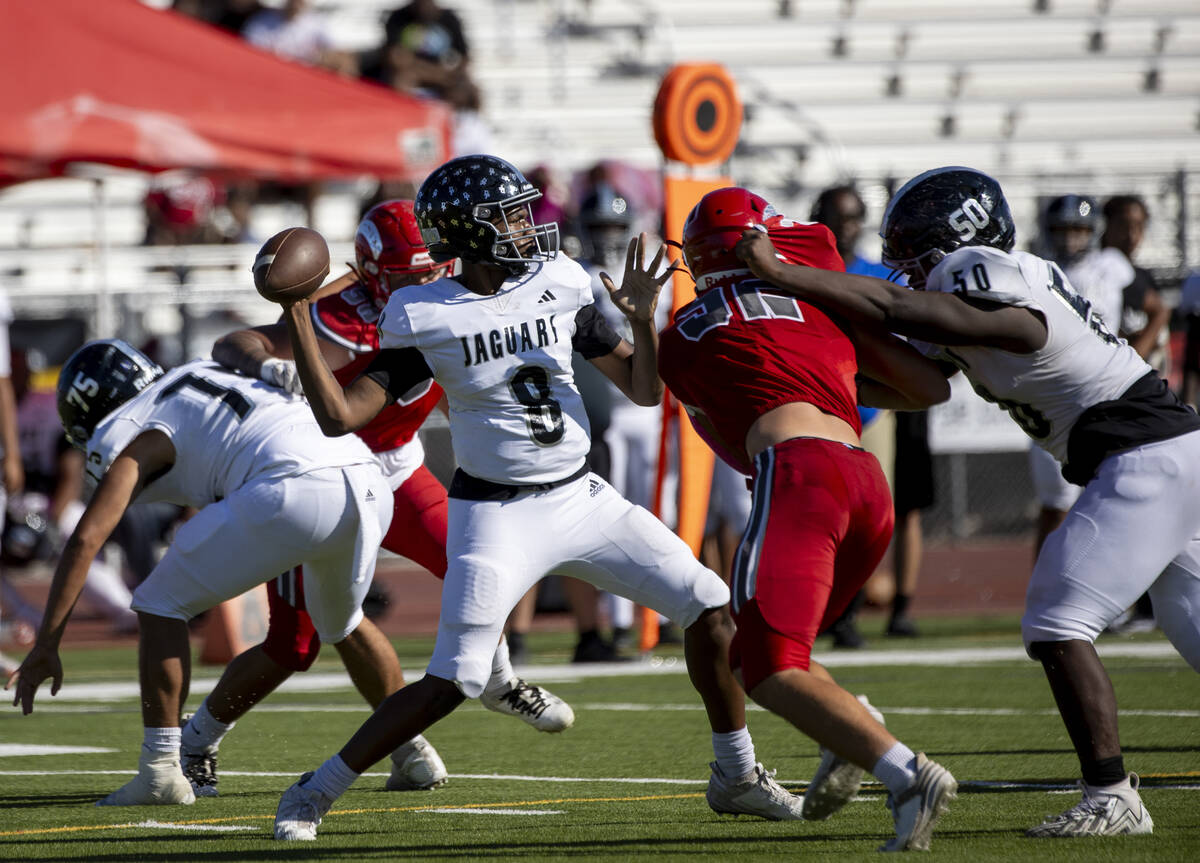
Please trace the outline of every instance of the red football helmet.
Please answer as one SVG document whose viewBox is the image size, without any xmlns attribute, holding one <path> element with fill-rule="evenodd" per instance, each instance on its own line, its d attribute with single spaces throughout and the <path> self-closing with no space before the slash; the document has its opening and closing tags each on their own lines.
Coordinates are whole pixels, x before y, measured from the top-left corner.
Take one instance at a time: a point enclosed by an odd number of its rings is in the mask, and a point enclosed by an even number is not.
<svg viewBox="0 0 1200 863">
<path fill-rule="evenodd" d="M 770 227 L 779 217 L 773 206 L 764 199 L 744 188 L 728 187 L 709 192 L 697 203 L 687 218 L 683 230 L 683 258 L 697 284 L 697 293 L 710 287 L 703 276 L 719 272 L 749 272 L 746 264 L 734 254 L 733 249 L 746 228 L 756 226 Z"/>
<path fill-rule="evenodd" d="M 454 262 L 435 263 L 421 237 L 411 200 L 392 200 L 383 202 L 371 208 L 364 216 L 358 227 L 355 238 L 356 269 L 363 283 L 374 295 L 386 302 L 392 291 L 406 284 L 431 280 L 433 276 L 448 275 Z"/>
<path fill-rule="evenodd" d="M 733 252 L 746 227 L 756 227 L 768 233 L 778 257 L 790 264 L 844 271 L 843 261 L 837 252 L 835 239 L 827 227 L 816 223 L 798 222 L 781 215 L 763 198 L 743 188 L 729 187 L 707 193 L 690 213 L 683 228 L 683 257 L 696 283 L 696 293 L 702 293 L 732 278 L 736 280 L 750 272 L 748 266 Z"/>
</svg>

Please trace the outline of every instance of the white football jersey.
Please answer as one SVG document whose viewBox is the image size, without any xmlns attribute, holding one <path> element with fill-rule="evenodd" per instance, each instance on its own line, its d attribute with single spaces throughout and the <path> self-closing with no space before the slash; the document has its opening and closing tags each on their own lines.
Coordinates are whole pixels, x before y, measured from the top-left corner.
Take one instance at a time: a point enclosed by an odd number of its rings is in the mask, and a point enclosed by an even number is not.
<svg viewBox="0 0 1200 863">
<path fill-rule="evenodd" d="M 559 480 L 582 467 L 590 447 L 589 425 L 571 367 L 576 313 L 592 302 L 591 279 L 581 266 L 560 253 L 553 261 L 532 265 L 527 273 L 507 279 L 495 295 L 476 295 L 451 278 L 405 288 L 392 294 L 379 322 L 380 349 L 417 347 L 447 395 L 453 449 L 461 470 L 475 477 L 505 484 L 535 484 Z"/>
<path fill-rule="evenodd" d="M 245 377 L 210 361 L 191 361 L 169 372 L 103 419 L 88 442 L 86 468 L 90 477 L 98 482 L 118 455 L 141 433 L 155 428 L 168 436 L 177 454 L 173 467 L 142 489 L 138 502 L 163 501 L 199 507 L 222 499 L 253 478 L 261 476 L 294 476 L 322 468 L 374 462 L 375 458 L 355 434 L 331 439 L 322 433 L 306 401 L 260 381 Z"/>
<path fill-rule="evenodd" d="M 1121 325 L 1124 302 L 1124 290 L 1133 280 L 1135 275 L 1133 267 L 1124 254 L 1114 248 L 1092 249 L 1070 264 L 1062 267 L 1064 274 L 1076 291 L 1089 301 L 1101 317 L 1110 332 L 1117 333 Z"/>
<path fill-rule="evenodd" d="M 1087 407 L 1116 398 L 1152 370 L 1127 343 L 1112 334 L 1086 298 L 1080 296 L 1055 264 L 1025 252 L 1006 253 L 989 247 L 971 246 L 958 249 L 941 261 L 930 274 L 924 290 L 951 293 L 1040 311 L 1047 326 L 1047 343 L 1038 351 L 1024 355 L 990 347 L 972 346 L 945 347 L 912 342 L 929 356 L 956 364 L 981 396 L 1007 410 L 1020 427 L 1061 462 L 1066 462 L 1068 436 L 1074 423 Z"/>
</svg>

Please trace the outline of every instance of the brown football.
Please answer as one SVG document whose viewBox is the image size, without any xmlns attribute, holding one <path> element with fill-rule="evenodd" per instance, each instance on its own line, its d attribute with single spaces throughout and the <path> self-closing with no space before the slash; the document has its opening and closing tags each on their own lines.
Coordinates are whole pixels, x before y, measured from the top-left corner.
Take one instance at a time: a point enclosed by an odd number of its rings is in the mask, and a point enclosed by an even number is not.
<svg viewBox="0 0 1200 863">
<path fill-rule="evenodd" d="M 258 252 L 253 267 L 254 284 L 260 295 L 273 302 L 288 302 L 307 298 L 321 286 L 330 271 L 330 257 L 328 247 L 323 237 L 316 231 L 303 227 L 284 229 L 266 241 Z"/>
</svg>

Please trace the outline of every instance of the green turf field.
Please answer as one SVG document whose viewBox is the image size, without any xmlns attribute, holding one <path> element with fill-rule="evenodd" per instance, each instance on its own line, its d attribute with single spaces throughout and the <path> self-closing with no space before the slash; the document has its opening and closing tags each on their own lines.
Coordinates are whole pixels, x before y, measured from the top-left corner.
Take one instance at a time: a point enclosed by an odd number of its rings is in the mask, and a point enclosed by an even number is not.
<svg viewBox="0 0 1200 863">
<path fill-rule="evenodd" d="M 282 690 L 240 723 L 221 746 L 221 796 L 186 807 L 94 808 L 91 803 L 127 780 L 136 765 L 141 733 L 136 695 L 122 695 L 136 679 L 133 650 L 65 651 L 66 684 L 58 699 L 44 691 L 32 717 L 5 706 L 0 721 L 0 858 L 15 860 L 437 860 L 507 858 L 550 860 L 661 858 L 735 860 L 769 857 L 818 860 L 867 857 L 892 831 L 879 786 L 866 785 L 861 796 L 828 822 L 782 823 L 716 816 L 703 800 L 711 753 L 704 713 L 684 674 L 679 651 L 665 650 L 640 673 L 572 680 L 568 636 L 535 636 L 537 674 L 576 708 L 577 725 L 562 735 L 542 735 L 518 721 L 467 704 L 428 733 L 452 773 L 449 785 L 432 792 L 385 793 L 383 764 L 362 778 L 335 806 L 315 843 L 277 843 L 269 837 L 278 795 L 304 770 L 313 769 L 337 749 L 365 716 L 365 706 L 338 673 L 334 651 L 327 651 L 307 678 L 321 685 L 312 691 Z M 1121 729 L 1128 767 L 1142 774 L 1144 800 L 1156 823 L 1154 836 L 1090 840 L 1028 840 L 1023 829 L 1076 803 L 1077 764 L 1038 666 L 1021 658 L 1014 620 L 932 621 L 926 638 L 897 645 L 876 638 L 869 654 L 818 652 L 848 689 L 869 694 L 899 738 L 945 764 L 960 781 L 959 797 L 935 834 L 932 854 L 948 860 L 1200 861 L 1200 681 L 1158 636 L 1102 640 L 1101 647 L 1142 649 L 1142 654 L 1107 659 L 1123 710 Z M 816 746 L 771 715 L 755 710 L 749 720 L 760 757 L 788 788 L 800 792 L 817 764 Z M 431 642 L 410 639 L 397 643 L 406 669 L 420 669 Z M 22 755 L 18 745 L 87 746 L 105 751 L 74 754 Z M 210 686 L 217 671 L 196 671 L 196 690 Z M 112 700 L 78 700 L 76 693 Z"/>
</svg>

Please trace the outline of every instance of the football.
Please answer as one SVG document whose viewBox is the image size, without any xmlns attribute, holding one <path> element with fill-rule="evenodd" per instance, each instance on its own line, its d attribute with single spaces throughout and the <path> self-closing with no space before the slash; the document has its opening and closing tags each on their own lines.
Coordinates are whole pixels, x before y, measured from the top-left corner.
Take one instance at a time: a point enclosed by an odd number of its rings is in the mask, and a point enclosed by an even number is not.
<svg viewBox="0 0 1200 863">
<path fill-rule="evenodd" d="M 266 241 L 258 252 L 253 267 L 254 284 L 260 295 L 273 302 L 289 302 L 307 298 L 321 286 L 330 271 L 330 257 L 328 247 L 323 237 L 316 231 L 303 227 L 293 227 L 281 231 Z"/>
</svg>

